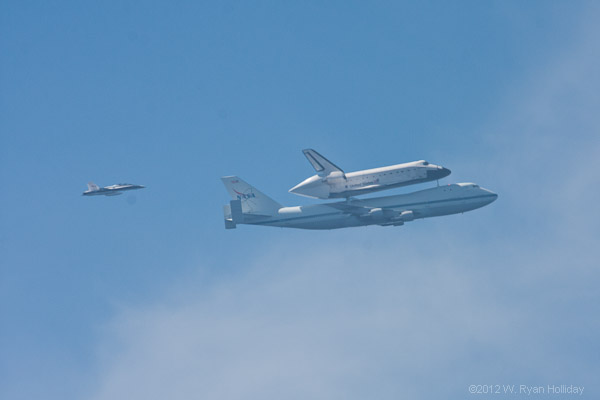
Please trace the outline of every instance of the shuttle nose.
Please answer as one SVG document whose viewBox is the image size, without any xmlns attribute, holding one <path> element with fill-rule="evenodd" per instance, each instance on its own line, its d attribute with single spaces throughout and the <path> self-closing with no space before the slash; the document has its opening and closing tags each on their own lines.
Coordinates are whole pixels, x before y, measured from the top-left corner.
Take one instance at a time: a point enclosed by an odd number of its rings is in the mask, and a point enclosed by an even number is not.
<svg viewBox="0 0 600 400">
<path fill-rule="evenodd" d="M 321 181 L 320 177 L 314 176 L 309 178 L 290 189 L 288 192 L 303 196 L 315 198 L 329 198 L 329 186 Z"/>
<path fill-rule="evenodd" d="M 447 168 L 441 167 L 441 171 L 440 173 L 442 178 L 447 176 L 451 174 L 451 170 L 450 170 Z"/>
<path fill-rule="evenodd" d="M 289 189 L 289 192 L 292 193 L 296 194 L 303 195 L 308 191 L 314 186 L 314 183 L 310 178 L 306 180 Z"/>
</svg>

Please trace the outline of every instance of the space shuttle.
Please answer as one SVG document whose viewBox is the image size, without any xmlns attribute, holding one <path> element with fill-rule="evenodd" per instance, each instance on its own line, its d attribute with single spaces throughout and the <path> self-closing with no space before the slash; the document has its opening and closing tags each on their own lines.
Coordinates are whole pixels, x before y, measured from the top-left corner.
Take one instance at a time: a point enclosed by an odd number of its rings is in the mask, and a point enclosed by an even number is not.
<svg viewBox="0 0 600 400">
<path fill-rule="evenodd" d="M 450 175 L 451 171 L 447 168 L 429 163 L 423 160 L 383 167 L 346 173 L 340 168 L 313 149 L 304 149 L 304 154 L 317 173 L 290 189 L 289 192 L 306 197 L 322 199 L 345 198 L 403 186 L 438 180 Z"/>
</svg>

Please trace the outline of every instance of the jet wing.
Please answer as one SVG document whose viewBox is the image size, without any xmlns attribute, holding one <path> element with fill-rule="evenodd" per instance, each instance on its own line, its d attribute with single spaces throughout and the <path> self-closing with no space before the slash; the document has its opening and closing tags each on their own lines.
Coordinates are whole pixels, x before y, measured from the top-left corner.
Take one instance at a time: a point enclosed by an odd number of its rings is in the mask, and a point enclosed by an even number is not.
<svg viewBox="0 0 600 400">
<path fill-rule="evenodd" d="M 324 174 L 327 175 L 332 172 L 337 171 L 344 173 L 344 171 L 340 168 L 328 160 L 316 151 L 312 149 L 304 149 L 303 153 L 316 171 L 320 174 Z"/>
<path fill-rule="evenodd" d="M 346 203 L 339 202 L 341 203 L 336 203 L 328 204 L 328 206 L 338 209 L 346 213 L 362 218 L 373 218 L 380 221 L 379 225 L 386 226 L 397 226 L 402 225 L 406 222 L 414 220 L 415 216 L 413 212 L 408 210 L 401 211 L 389 208 L 383 208 L 362 206 L 358 204 Z"/>
<path fill-rule="evenodd" d="M 368 214 L 372 209 L 371 207 L 366 207 L 349 203 L 329 203 L 328 206 L 338 209 L 346 213 L 358 216 L 363 216 Z"/>
</svg>

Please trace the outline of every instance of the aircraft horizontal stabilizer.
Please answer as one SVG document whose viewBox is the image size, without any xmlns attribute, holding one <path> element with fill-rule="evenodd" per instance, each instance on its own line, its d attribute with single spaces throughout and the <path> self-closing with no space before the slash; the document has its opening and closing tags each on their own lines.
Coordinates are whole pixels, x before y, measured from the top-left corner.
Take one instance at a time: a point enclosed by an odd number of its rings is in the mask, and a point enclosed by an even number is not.
<svg viewBox="0 0 600 400">
<path fill-rule="evenodd" d="M 236 228 L 236 224 L 233 220 L 231 210 L 231 206 L 232 205 L 228 204 L 223 206 L 225 229 L 234 229 Z"/>
<path fill-rule="evenodd" d="M 244 221 L 244 216 L 243 214 L 241 200 L 231 200 L 230 203 L 231 218 L 234 224 L 245 222 Z"/>
</svg>

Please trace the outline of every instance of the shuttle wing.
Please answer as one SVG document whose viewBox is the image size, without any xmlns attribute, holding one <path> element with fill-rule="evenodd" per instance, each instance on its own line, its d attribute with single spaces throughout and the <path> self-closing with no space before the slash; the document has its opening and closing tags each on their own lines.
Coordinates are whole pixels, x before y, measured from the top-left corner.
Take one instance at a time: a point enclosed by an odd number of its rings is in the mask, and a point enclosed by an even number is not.
<svg viewBox="0 0 600 400">
<path fill-rule="evenodd" d="M 339 171 L 343 173 L 345 172 L 340 168 L 328 160 L 316 151 L 312 149 L 304 149 L 303 152 L 306 157 L 316 171 L 320 174 L 328 175 L 330 173 L 334 171 Z"/>
</svg>

